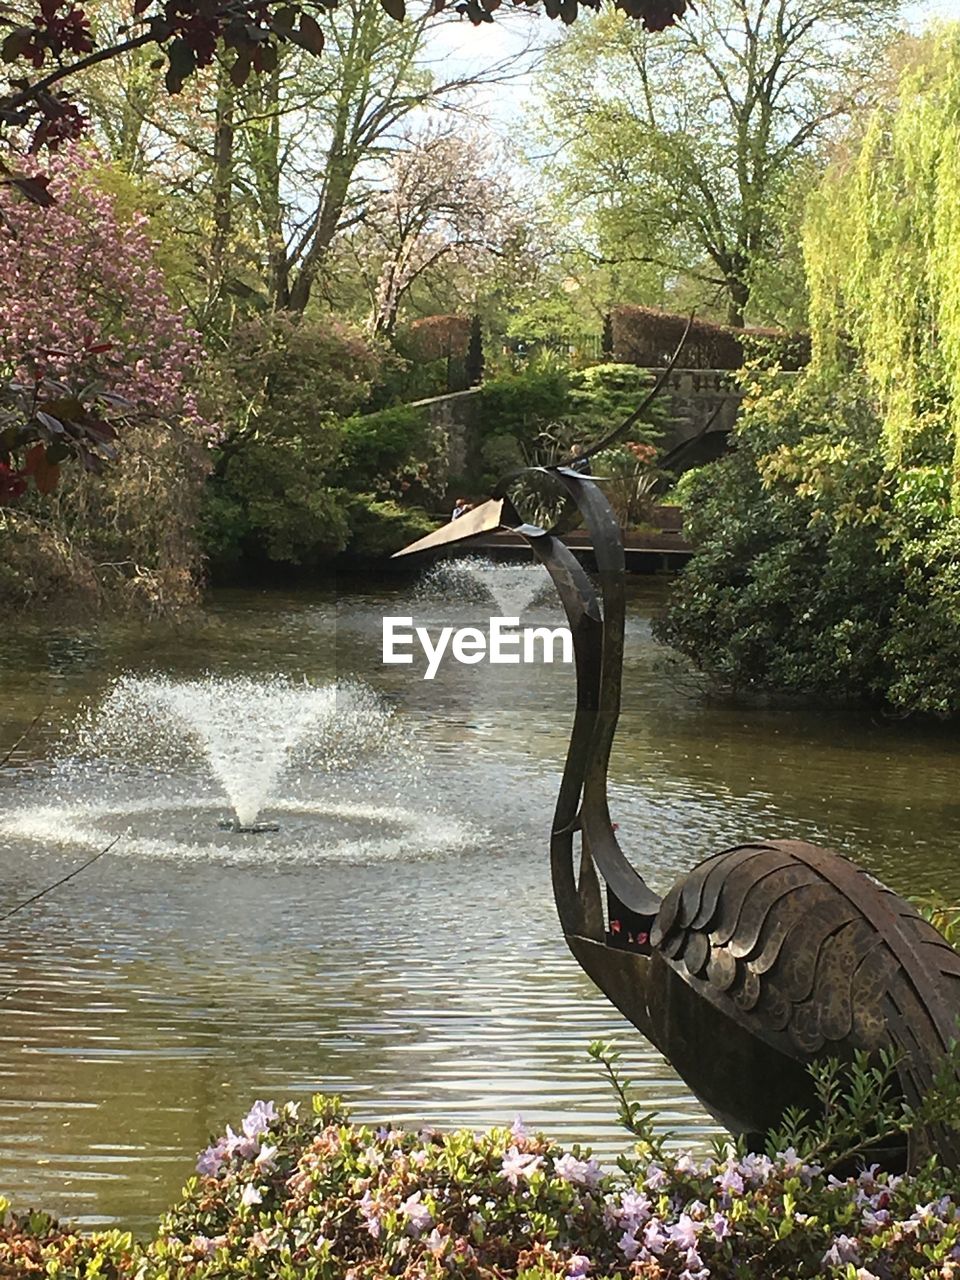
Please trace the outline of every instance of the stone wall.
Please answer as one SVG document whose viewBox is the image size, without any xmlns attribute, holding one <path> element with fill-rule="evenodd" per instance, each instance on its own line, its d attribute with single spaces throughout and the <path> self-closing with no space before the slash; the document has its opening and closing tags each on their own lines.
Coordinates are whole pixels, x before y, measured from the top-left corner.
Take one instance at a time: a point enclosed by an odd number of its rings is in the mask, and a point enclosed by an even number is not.
<svg viewBox="0 0 960 1280">
<path fill-rule="evenodd" d="M 722 439 L 732 427 L 739 406 L 740 394 L 734 387 L 729 371 L 702 369 L 677 369 L 672 372 L 661 396 L 671 421 L 661 445 L 662 454 L 682 451 L 684 445 L 706 435 L 716 437 L 715 452 L 722 450 Z M 483 424 L 479 415 L 478 387 L 420 401 L 415 404 L 430 415 L 431 424 L 442 429 L 447 439 L 447 471 L 457 484 L 462 477 L 479 475 L 481 471 L 480 445 L 483 438 Z M 649 369 L 652 381 L 662 371 Z"/>
</svg>

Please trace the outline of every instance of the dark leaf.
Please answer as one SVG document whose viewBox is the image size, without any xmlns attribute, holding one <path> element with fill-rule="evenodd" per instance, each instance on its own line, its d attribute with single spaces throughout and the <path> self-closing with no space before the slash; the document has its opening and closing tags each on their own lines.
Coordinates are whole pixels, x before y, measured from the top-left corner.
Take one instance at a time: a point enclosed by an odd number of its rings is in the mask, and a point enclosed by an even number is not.
<svg viewBox="0 0 960 1280">
<path fill-rule="evenodd" d="M 37 444 L 26 452 L 23 469 L 24 473 L 32 476 L 37 490 L 43 494 L 50 494 L 56 489 L 59 479 L 59 466 L 48 461 L 46 447 L 42 444 Z"/>
<path fill-rule="evenodd" d="M 165 78 L 166 89 L 172 95 L 179 94 L 185 82 L 196 69 L 196 55 L 191 46 L 181 37 L 176 37 L 167 48 L 168 66 Z"/>
<path fill-rule="evenodd" d="M 135 407 L 134 403 L 128 398 L 114 392 L 109 392 L 103 391 L 98 394 L 98 399 L 109 405 L 123 409 L 130 410 Z"/>
<path fill-rule="evenodd" d="M 34 29 L 30 27 L 17 27 L 6 36 L 0 49 L 0 56 L 4 63 L 11 63 L 24 56 L 32 42 L 35 35 Z"/>
<path fill-rule="evenodd" d="M 110 424 L 100 419 L 95 419 L 88 421 L 85 425 L 87 434 L 100 443 L 107 442 L 116 439 L 117 435 L 116 429 Z"/>
<path fill-rule="evenodd" d="M 578 10 L 578 0 L 561 0 L 560 9 L 560 15 L 562 22 L 566 25 L 571 25 L 576 21 Z"/>
<path fill-rule="evenodd" d="M 63 423 L 68 424 L 83 416 L 84 412 L 84 407 L 80 400 L 68 394 L 55 399 L 47 399 L 43 401 L 45 413 L 55 417 Z"/>
<path fill-rule="evenodd" d="M 229 72 L 231 82 L 235 87 L 239 88 L 246 84 L 249 78 L 252 66 L 251 59 L 249 54 L 238 54 Z"/>
<path fill-rule="evenodd" d="M 91 355 L 103 353 L 113 349 L 114 345 L 112 342 L 103 342 L 98 344 L 88 345 L 85 349 L 86 353 Z"/>
<path fill-rule="evenodd" d="M 63 423 L 55 417 L 43 411 L 37 411 L 36 416 L 37 421 L 49 432 L 55 435 L 64 435 L 64 430 Z"/>
<path fill-rule="evenodd" d="M 257 47 L 254 54 L 253 65 L 258 73 L 270 72 L 276 69 L 278 61 L 277 44 L 271 43 Z"/>
<path fill-rule="evenodd" d="M 151 0 L 134 0 L 133 12 L 137 16 L 142 15 L 150 5 Z"/>
<path fill-rule="evenodd" d="M 406 12 L 405 5 L 405 0 L 380 0 L 381 6 L 389 16 L 398 21 L 403 21 Z"/>
<path fill-rule="evenodd" d="M 317 55 L 323 52 L 325 40 L 323 31 L 317 21 L 309 14 L 304 12 L 300 14 L 299 27 L 299 44 L 308 51 Z"/>
<path fill-rule="evenodd" d="M 46 175 L 27 176 L 15 174 L 1 180 L 3 182 L 14 187 L 30 202 L 43 207 L 51 207 L 54 203 L 54 199 L 47 190 L 51 179 Z"/>
<path fill-rule="evenodd" d="M 47 461 L 52 464 L 57 465 L 62 462 L 67 460 L 71 455 L 71 450 L 69 446 L 61 442 L 56 442 L 47 446 L 46 453 Z"/>
<path fill-rule="evenodd" d="M 296 11 L 292 6 L 284 5 L 277 9 L 274 13 L 271 20 L 271 24 L 274 30 L 281 34 L 288 34 L 293 27 L 296 16 Z"/>
</svg>

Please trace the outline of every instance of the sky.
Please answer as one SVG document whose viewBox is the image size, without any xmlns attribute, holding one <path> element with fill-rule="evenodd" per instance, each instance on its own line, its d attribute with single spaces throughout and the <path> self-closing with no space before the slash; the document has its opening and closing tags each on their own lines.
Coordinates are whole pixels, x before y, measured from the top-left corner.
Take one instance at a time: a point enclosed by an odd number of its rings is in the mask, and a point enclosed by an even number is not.
<svg viewBox="0 0 960 1280">
<path fill-rule="evenodd" d="M 525 113 L 533 108 L 533 68 L 537 60 L 537 53 L 553 35 L 558 25 L 543 18 L 505 6 L 497 13 L 495 22 L 475 27 L 466 19 L 453 19 L 435 29 L 431 42 L 431 60 L 442 75 L 469 74 L 495 65 L 516 54 L 519 60 L 517 72 L 509 82 L 483 88 L 477 91 L 472 112 L 478 124 L 489 126 L 502 136 L 509 137 L 518 132 Z M 919 30 L 930 21 L 960 19 L 960 0 L 911 0 L 903 9 L 904 22 L 910 29 Z"/>
</svg>

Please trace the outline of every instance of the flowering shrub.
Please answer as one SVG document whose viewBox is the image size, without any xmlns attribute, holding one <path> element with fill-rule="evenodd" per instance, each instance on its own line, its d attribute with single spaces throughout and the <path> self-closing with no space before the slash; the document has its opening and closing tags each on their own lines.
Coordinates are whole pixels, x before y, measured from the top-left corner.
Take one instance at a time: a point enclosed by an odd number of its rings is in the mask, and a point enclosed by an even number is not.
<svg viewBox="0 0 960 1280">
<path fill-rule="evenodd" d="M 168 294 L 144 217 L 124 218 L 114 197 L 102 187 L 92 154 L 74 147 L 51 160 L 49 185 L 57 200 L 49 209 L 21 200 L 11 186 L 0 184 L 0 508 L 0 527 L 8 549 L 0 573 L 0 600 L 15 605 L 62 598 L 72 589 L 80 596 L 96 594 L 103 586 L 118 589 L 120 599 L 157 608 L 190 600 L 194 594 L 198 551 L 193 532 L 204 475 L 209 431 L 193 397 L 202 358 L 199 338 Z M 74 458 L 70 485 L 56 487 L 60 465 Z M 92 480 L 85 475 L 119 455 L 119 465 Z"/>
<path fill-rule="evenodd" d="M 932 1163 L 914 1177 L 896 1177 L 871 1168 L 841 1180 L 787 1150 L 773 1159 L 727 1147 L 704 1158 L 643 1145 L 610 1172 L 577 1146 L 568 1152 L 517 1124 L 480 1135 L 353 1125 L 346 1119 L 338 1099 L 316 1098 L 311 1116 L 301 1116 L 296 1106 L 257 1101 L 235 1132 L 231 1127 L 199 1157 L 197 1172 L 151 1242 L 136 1245 L 119 1232 L 83 1238 L 59 1229 L 44 1215 L 9 1217 L 0 1236 L 0 1274 L 128 1280 L 221 1280 L 225 1277 L 271 1277 L 277 1280 L 430 1280 L 453 1276 L 458 1280 L 731 1280 L 823 1277 L 827 1280 L 887 1280 L 960 1277 L 960 1213 L 951 1177 Z"/>
<path fill-rule="evenodd" d="M 146 217 L 139 214 L 125 221 L 118 214 L 114 197 L 99 182 L 92 153 L 74 147 L 50 163 L 50 189 L 57 201 L 49 210 L 18 198 L 15 190 L 0 184 L 0 369 L 12 376 L 17 372 L 30 379 L 48 377 L 94 383 L 125 398 L 124 409 L 160 418 L 195 421 L 198 415 L 191 384 L 202 355 L 199 336 L 188 323 L 185 308 L 175 306 L 168 297 Z"/>
</svg>

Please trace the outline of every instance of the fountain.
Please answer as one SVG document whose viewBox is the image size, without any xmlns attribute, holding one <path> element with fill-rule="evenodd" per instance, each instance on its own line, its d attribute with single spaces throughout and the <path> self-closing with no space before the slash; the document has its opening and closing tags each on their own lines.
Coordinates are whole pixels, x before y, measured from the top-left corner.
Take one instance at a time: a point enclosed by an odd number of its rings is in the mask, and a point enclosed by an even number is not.
<svg viewBox="0 0 960 1280">
<path fill-rule="evenodd" d="M 281 677 L 258 680 L 248 677 L 174 681 L 162 677 L 146 678 L 121 677 L 103 703 L 89 732 L 84 735 L 86 751 L 101 755 L 119 747 L 124 754 L 147 754 L 162 763 L 183 751 L 199 753 L 229 799 L 235 817 L 224 826 L 242 834 L 270 829 L 256 820 L 282 774 L 297 757 L 308 756 L 327 771 L 347 767 L 363 755 L 375 754 L 395 734 L 391 714 L 367 686 L 354 683 L 298 684 Z M 142 732 L 145 722 L 151 726 L 148 737 Z"/>
<path fill-rule="evenodd" d="M 181 679 L 120 676 L 102 702 L 72 731 L 70 744 L 53 768 L 54 797 L 46 785 L 43 804 L 22 803 L 0 815 L 0 834 L 45 846 L 101 847 L 122 833 L 121 849 L 153 857 L 294 860 L 409 857 L 463 847 L 471 836 L 463 825 L 433 811 L 430 803 L 411 804 L 420 762 L 414 743 L 389 706 L 366 685 L 351 680 L 315 685 L 279 676 Z M 246 855 L 237 836 L 262 836 Z"/>
<path fill-rule="evenodd" d="M 493 601 L 500 617 L 520 617 L 551 591 L 551 582 L 540 566 L 535 564 L 498 564 L 491 560 L 478 557 L 463 557 L 459 559 L 440 561 L 424 574 L 418 591 L 427 598 L 454 594 L 461 598 L 477 601 Z"/>
</svg>

